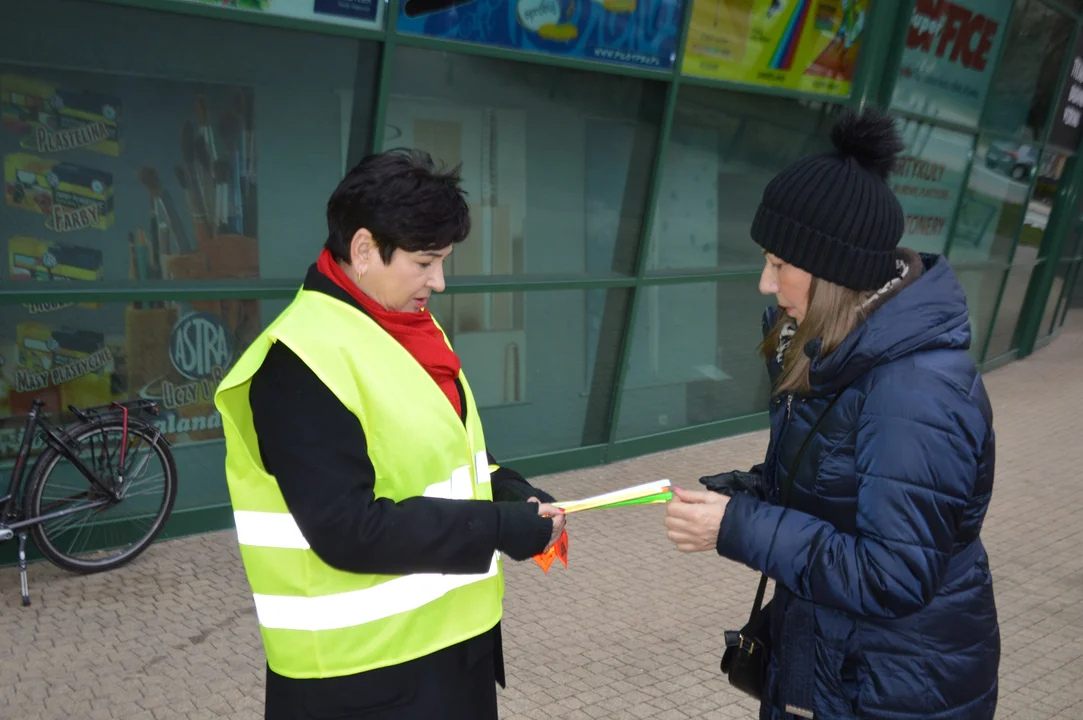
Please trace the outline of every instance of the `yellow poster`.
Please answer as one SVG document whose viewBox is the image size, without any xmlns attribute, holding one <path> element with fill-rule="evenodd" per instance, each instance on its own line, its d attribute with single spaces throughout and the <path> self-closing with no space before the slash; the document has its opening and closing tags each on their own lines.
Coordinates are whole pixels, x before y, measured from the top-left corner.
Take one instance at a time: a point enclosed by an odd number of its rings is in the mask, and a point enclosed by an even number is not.
<svg viewBox="0 0 1083 720">
<path fill-rule="evenodd" d="M 682 71 L 686 75 L 776 87 L 834 96 L 848 96 L 859 51 L 870 0 L 694 0 Z"/>
</svg>

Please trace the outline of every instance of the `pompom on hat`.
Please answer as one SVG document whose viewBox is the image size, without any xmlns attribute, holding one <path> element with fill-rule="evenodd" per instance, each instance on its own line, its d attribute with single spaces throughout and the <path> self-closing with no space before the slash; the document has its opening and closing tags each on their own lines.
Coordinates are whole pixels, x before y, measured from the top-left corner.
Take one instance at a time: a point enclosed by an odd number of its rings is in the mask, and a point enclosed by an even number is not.
<svg viewBox="0 0 1083 720">
<path fill-rule="evenodd" d="M 779 172 L 766 187 L 751 228 L 751 238 L 767 252 L 822 279 L 858 291 L 874 291 L 894 278 L 896 250 L 904 231 L 904 211 L 887 182 L 903 145 L 892 116 L 871 108 L 859 113 L 847 109 L 831 130 L 832 151 L 801 159 Z"/>
</svg>

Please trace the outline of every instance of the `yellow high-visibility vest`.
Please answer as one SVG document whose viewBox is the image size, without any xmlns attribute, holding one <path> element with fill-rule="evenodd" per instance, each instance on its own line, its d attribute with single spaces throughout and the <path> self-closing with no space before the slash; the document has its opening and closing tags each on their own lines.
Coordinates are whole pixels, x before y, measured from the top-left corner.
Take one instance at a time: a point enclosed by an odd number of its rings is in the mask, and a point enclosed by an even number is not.
<svg viewBox="0 0 1083 720">
<path fill-rule="evenodd" d="M 357 574 L 331 568 L 312 551 L 287 508 L 276 481 L 263 467 L 249 401 L 249 384 L 275 341 L 285 343 L 360 421 L 375 470 L 375 497 L 398 501 L 417 496 L 492 501 L 489 465 L 477 408 L 465 377 L 460 374 L 466 402 L 465 425 L 443 392 L 405 348 L 362 311 L 322 293 L 302 290 L 287 309 L 255 340 L 220 384 L 214 400 L 222 416 L 226 445 L 226 475 L 245 572 L 251 586 L 268 664 L 275 673 L 291 678 L 317 678 L 347 675 L 406 662 L 474 637 L 494 627 L 501 617 L 504 584 L 500 556 L 495 552 L 488 572 L 470 575 L 422 573 L 400 576 Z"/>
</svg>

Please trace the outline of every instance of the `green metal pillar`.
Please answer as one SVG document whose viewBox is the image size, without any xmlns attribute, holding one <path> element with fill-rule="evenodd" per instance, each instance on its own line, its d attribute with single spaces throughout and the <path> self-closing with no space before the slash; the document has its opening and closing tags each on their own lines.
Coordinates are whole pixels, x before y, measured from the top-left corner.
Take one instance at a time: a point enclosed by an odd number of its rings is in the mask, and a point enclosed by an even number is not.
<svg viewBox="0 0 1083 720">
<path fill-rule="evenodd" d="M 376 95 L 373 110 L 373 137 L 371 145 L 373 152 L 382 152 L 383 148 L 388 100 L 392 75 L 392 70 L 397 40 L 397 19 L 400 4 L 399 0 L 388 0 L 385 9 L 386 15 L 385 19 L 386 35 L 381 51 L 380 71 L 377 82 Z"/>
<path fill-rule="evenodd" d="M 894 76 L 888 77 L 885 71 L 898 55 L 902 34 L 898 30 L 904 14 L 909 15 L 914 0 L 873 0 L 862 42 L 861 53 L 852 86 L 850 104 L 859 109 L 867 104 L 887 106 L 891 96 L 884 97 L 885 92 L 889 93 L 893 90 Z"/>
<path fill-rule="evenodd" d="M 1064 177 L 1066 181 L 1058 191 L 1043 241 L 1039 249 L 1039 262 L 1043 262 L 1039 272 L 1032 276 L 1024 301 L 1024 305 L 1017 329 L 1019 344 L 1019 359 L 1028 355 L 1033 351 L 1041 329 L 1041 322 L 1049 295 L 1051 291 L 1063 249 L 1071 235 L 1077 219 L 1077 203 L 1080 193 L 1080 185 L 1083 181 L 1083 164 L 1077 155 L 1067 159 Z"/>
</svg>

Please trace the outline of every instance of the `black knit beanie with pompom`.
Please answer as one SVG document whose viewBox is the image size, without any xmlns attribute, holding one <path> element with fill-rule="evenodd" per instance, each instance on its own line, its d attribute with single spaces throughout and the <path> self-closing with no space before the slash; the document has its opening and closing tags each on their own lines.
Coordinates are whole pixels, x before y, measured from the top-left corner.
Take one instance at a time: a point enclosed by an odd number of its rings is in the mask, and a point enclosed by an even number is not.
<svg viewBox="0 0 1083 720">
<path fill-rule="evenodd" d="M 887 181 L 903 145 L 892 117 L 877 110 L 869 108 L 859 114 L 847 109 L 830 132 L 834 150 L 797 161 L 777 174 L 766 187 L 751 229 L 751 238 L 769 253 L 820 278 L 854 290 L 868 291 L 880 288 L 895 276 L 896 249 L 904 231 L 904 212 Z"/>
</svg>

